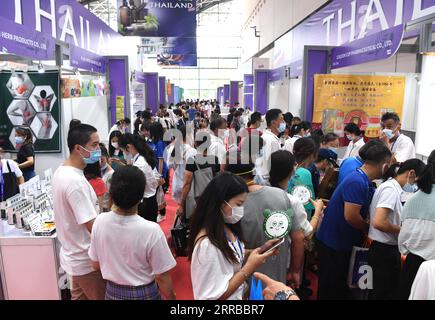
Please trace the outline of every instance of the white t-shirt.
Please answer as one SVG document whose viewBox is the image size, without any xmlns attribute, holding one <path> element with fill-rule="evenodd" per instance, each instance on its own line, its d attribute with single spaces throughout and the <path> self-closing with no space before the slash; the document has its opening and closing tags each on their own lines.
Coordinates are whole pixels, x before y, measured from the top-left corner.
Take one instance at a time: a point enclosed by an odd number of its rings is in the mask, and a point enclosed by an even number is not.
<svg viewBox="0 0 435 320">
<path fill-rule="evenodd" d="M 344 156 L 342 160 L 342 161 L 350 157 L 355 157 L 359 156 L 359 151 L 365 144 L 364 139 L 362 138 L 355 143 L 352 140 L 350 143 L 347 148 Z"/>
<path fill-rule="evenodd" d="M 399 183 L 395 179 L 391 179 L 380 185 L 380 186 L 376 191 L 370 206 L 370 220 L 369 237 L 374 240 L 384 244 L 393 245 L 398 245 L 398 234 L 385 233 L 373 227 L 373 223 L 375 216 L 376 208 L 386 208 L 390 210 L 388 217 L 389 224 L 400 226 L 401 224 L 401 216 L 403 208 L 401 201 L 401 195 L 403 190 Z"/>
<path fill-rule="evenodd" d="M 125 216 L 119 215 L 113 212 L 109 212 L 100 214 L 95 222 L 92 230 L 91 243 L 89 250 L 89 256 L 91 260 L 99 262 L 103 278 L 119 285 L 132 286 L 137 286 L 148 285 L 154 281 L 156 275 L 162 274 L 170 270 L 176 266 L 176 262 L 169 248 L 164 234 L 158 224 L 146 220 L 137 215 L 129 216 Z"/>
<path fill-rule="evenodd" d="M 182 160 L 176 163 L 174 158 L 170 157 L 172 153 L 174 146 L 171 146 L 168 150 L 169 155 L 168 160 L 168 168 L 174 169 L 174 173 L 172 183 L 172 198 L 180 205 L 182 198 L 182 191 L 184 184 L 184 177 L 187 160 L 194 157 L 197 153 L 196 149 L 195 149 L 188 145 L 184 143 L 183 148 Z"/>
<path fill-rule="evenodd" d="M 241 270 L 241 263 L 234 264 L 229 262 L 218 248 L 212 244 L 208 238 L 204 238 L 195 246 L 192 257 L 191 266 L 191 275 L 194 297 L 195 300 L 218 300 L 227 290 L 231 279 L 237 272 Z M 244 285 L 241 285 L 227 300 L 242 300 L 243 297 Z M 235 248 L 239 251 L 238 243 L 233 243 Z M 240 242 L 243 253 L 242 256 L 244 256 L 244 245 Z M 240 258 L 240 251 L 235 255 Z M 233 246 L 230 246 L 235 253 Z"/>
<path fill-rule="evenodd" d="M 301 138 L 301 136 L 296 135 L 286 140 L 285 144 L 283 149 L 288 151 L 292 153 L 293 153 L 294 146 L 295 142 Z"/>
<path fill-rule="evenodd" d="M 270 159 L 272 154 L 277 151 L 281 149 L 280 141 L 278 137 L 271 131 L 268 129 L 263 132 L 262 138 L 264 143 L 263 150 L 262 162 L 261 171 L 259 174 L 263 176 L 263 179 L 268 183 L 270 168 Z"/>
<path fill-rule="evenodd" d="M 110 181 L 113 175 L 114 171 L 112 168 L 112 170 L 108 170 L 108 168 L 102 177 L 102 179 L 105 184 L 107 191 L 103 196 L 103 208 L 105 209 L 109 209 L 110 197 L 109 190 L 110 192 Z"/>
<path fill-rule="evenodd" d="M 223 141 L 218 137 L 216 137 L 212 132 L 210 135 L 211 139 L 211 143 L 209 148 L 208 151 L 208 155 L 212 155 L 218 158 L 221 164 L 225 159 L 227 153 L 225 145 Z"/>
<path fill-rule="evenodd" d="M 435 300 L 435 261 L 425 261 L 420 267 L 413 283 L 410 295 L 409 300 Z"/>
<path fill-rule="evenodd" d="M 61 166 L 56 171 L 53 177 L 52 187 L 54 211 L 57 235 L 62 247 L 60 250 L 60 262 L 63 269 L 71 276 L 79 276 L 88 274 L 94 271 L 92 267 L 88 254 L 88 250 L 90 245 L 90 233 L 84 224 L 96 218 L 99 211 L 98 200 L 94 190 L 85 177 L 82 170 L 69 166 Z"/>
<path fill-rule="evenodd" d="M 7 163 L 8 163 L 11 170 L 11 172 L 15 173 L 16 177 L 19 178 L 23 176 L 23 174 L 21 170 L 19 169 L 18 165 L 15 161 L 11 160 L 2 159 L 1 161 L 2 167 L 2 172 L 4 173 L 8 173 L 10 172 L 8 168 Z"/>
<path fill-rule="evenodd" d="M 400 134 L 396 141 L 392 144 L 391 149 L 392 152 L 397 161 L 400 163 L 404 162 L 408 160 L 416 158 L 416 156 L 415 147 L 413 142 L 410 138 L 403 134 Z"/>
<path fill-rule="evenodd" d="M 295 212 L 294 221 L 296 225 L 301 226 L 302 231 L 304 232 L 304 236 L 306 237 L 310 235 L 313 231 L 313 228 L 308 220 L 308 217 L 305 209 L 304 206 L 300 200 L 294 196 L 290 194 L 287 194 L 288 198 L 289 198 L 291 203 L 291 207 L 294 211 Z"/>
<path fill-rule="evenodd" d="M 146 180 L 146 185 L 144 193 L 144 198 L 150 198 L 156 195 L 156 191 L 158 187 L 158 182 L 157 177 L 158 173 L 155 167 L 153 170 L 150 165 L 149 165 L 144 157 L 139 154 L 138 154 L 134 157 L 133 161 L 133 165 L 137 167 L 144 173 Z"/>
</svg>

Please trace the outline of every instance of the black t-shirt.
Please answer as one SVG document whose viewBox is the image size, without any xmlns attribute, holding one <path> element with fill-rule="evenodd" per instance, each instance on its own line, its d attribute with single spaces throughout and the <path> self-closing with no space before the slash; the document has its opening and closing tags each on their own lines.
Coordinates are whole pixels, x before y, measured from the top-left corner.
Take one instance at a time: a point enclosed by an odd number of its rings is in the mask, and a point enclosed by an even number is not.
<svg viewBox="0 0 435 320">
<path fill-rule="evenodd" d="M 213 156 L 209 156 L 205 157 L 198 155 L 194 158 L 189 158 L 187 161 L 186 166 L 186 170 L 193 173 L 197 171 L 198 169 L 196 163 L 196 159 L 200 159 L 197 157 L 199 157 L 203 158 L 198 162 L 198 167 L 201 169 L 212 168 L 213 174 L 214 177 L 220 170 L 220 166 L 218 157 Z"/>
<path fill-rule="evenodd" d="M 26 162 L 28 157 L 34 157 L 34 149 L 33 144 L 29 143 L 24 145 L 23 145 L 18 152 L 17 157 L 17 163 L 20 164 Z M 22 169 L 20 170 L 24 172 L 30 171 L 34 171 L 34 163 L 32 166 Z"/>
</svg>

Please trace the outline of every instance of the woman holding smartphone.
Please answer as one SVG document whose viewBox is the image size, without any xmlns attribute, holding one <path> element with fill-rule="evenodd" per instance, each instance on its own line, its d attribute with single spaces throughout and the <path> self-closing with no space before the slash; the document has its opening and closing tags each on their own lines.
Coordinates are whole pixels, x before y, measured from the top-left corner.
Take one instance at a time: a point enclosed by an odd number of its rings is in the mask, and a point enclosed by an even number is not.
<svg viewBox="0 0 435 320">
<path fill-rule="evenodd" d="M 248 193 L 248 186 L 242 179 L 230 173 L 222 173 L 211 181 L 198 201 L 197 208 L 190 221 L 190 231 L 189 258 L 191 262 L 191 276 L 195 300 L 242 300 L 245 288 L 245 283 L 258 268 L 265 263 L 268 258 L 278 253 L 278 249 L 267 251 L 276 241 L 269 241 L 264 247 L 249 251 L 245 249 L 240 221 L 243 217 L 244 211 L 243 205 Z"/>
</svg>

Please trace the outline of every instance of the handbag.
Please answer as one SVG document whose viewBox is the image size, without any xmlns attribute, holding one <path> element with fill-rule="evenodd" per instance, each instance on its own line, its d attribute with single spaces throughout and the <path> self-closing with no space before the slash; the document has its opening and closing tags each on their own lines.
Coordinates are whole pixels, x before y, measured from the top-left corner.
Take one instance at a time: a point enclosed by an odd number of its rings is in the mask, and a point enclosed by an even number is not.
<svg viewBox="0 0 435 320">
<path fill-rule="evenodd" d="M 187 257 L 187 253 L 188 241 L 190 232 L 188 224 L 182 221 L 178 214 L 174 222 L 173 228 L 171 229 L 172 243 L 177 257 Z"/>
<path fill-rule="evenodd" d="M 369 248 L 371 245 L 372 241 L 370 238 L 366 237 L 363 242 L 361 247 L 355 246 L 353 247 L 350 261 L 348 277 L 348 284 L 349 288 L 366 290 L 364 288 L 360 288 L 360 280 L 362 276 L 366 273 L 364 269 L 366 268 L 370 268 L 368 261 Z"/>
</svg>

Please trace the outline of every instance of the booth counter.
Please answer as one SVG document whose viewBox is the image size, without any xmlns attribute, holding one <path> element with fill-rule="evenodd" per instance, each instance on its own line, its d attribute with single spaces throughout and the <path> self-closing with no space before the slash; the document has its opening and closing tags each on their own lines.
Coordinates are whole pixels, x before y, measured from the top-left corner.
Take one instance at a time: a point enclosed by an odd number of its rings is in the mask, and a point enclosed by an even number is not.
<svg viewBox="0 0 435 320">
<path fill-rule="evenodd" d="M 59 287 L 59 265 L 57 241 L 56 234 L 48 237 L 36 237 L 31 235 L 31 232 L 27 232 L 22 229 L 17 229 L 14 225 L 10 225 L 5 221 L 0 221 L 0 269 L 1 287 L 0 298 L 7 300 L 61 300 L 61 293 Z"/>
</svg>

